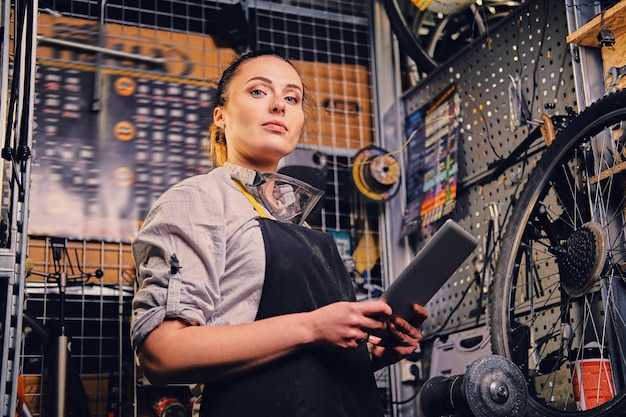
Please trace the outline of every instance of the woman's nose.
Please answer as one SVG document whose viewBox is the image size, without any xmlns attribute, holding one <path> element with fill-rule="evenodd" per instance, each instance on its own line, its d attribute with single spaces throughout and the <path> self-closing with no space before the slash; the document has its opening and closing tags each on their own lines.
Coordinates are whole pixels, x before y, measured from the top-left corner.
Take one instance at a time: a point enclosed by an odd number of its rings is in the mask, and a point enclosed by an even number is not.
<svg viewBox="0 0 626 417">
<path fill-rule="evenodd" d="M 284 113 L 285 109 L 285 103 L 279 100 L 278 100 L 273 103 L 271 109 L 272 113 L 280 113 L 280 114 Z"/>
</svg>

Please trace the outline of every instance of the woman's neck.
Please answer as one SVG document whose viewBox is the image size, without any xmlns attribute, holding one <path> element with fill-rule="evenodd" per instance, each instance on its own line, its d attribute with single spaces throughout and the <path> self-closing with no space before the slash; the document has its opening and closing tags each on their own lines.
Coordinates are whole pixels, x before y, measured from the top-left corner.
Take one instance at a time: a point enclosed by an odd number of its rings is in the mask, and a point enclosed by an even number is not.
<svg viewBox="0 0 626 417">
<path fill-rule="evenodd" d="M 228 162 L 232 163 L 239 166 L 249 169 L 258 171 L 262 173 L 277 172 L 278 163 L 266 164 L 258 164 L 242 161 L 228 160 Z"/>
</svg>

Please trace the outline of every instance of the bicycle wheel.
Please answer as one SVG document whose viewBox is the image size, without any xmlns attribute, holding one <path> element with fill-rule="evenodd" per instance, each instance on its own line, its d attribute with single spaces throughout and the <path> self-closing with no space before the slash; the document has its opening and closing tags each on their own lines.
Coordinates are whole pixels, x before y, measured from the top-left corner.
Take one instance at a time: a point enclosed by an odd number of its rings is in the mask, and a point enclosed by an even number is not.
<svg viewBox="0 0 626 417">
<path fill-rule="evenodd" d="M 626 169 L 623 128 L 626 124 L 626 91 L 622 90 L 604 97 L 583 111 L 559 133 L 531 173 L 516 203 L 503 238 L 493 284 L 491 318 L 491 339 L 494 352 L 507 357 L 519 366 L 525 376 L 529 390 L 529 416 L 625 416 L 626 378 L 626 266 L 625 209 Z"/>
<path fill-rule="evenodd" d="M 455 10 L 455 5 L 463 2 L 450 1 L 448 6 L 453 12 L 446 15 L 429 9 L 422 11 L 409 0 L 384 0 L 383 5 L 393 30 L 403 51 L 415 62 L 420 72 L 429 73 L 449 59 L 463 47 L 469 45 L 476 38 L 482 34 L 488 32 L 489 27 L 505 17 L 522 4 L 524 1 L 496 0 L 489 0 L 483 1 L 481 6 L 473 5 Z"/>
</svg>

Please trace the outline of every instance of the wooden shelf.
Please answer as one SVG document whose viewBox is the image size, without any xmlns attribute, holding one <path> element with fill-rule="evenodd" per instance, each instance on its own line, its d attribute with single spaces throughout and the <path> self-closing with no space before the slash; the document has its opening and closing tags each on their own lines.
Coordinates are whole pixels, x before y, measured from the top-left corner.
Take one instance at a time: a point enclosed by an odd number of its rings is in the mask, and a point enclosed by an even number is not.
<svg viewBox="0 0 626 417">
<path fill-rule="evenodd" d="M 602 27 L 612 30 L 616 38 L 626 33 L 626 0 L 622 0 L 617 4 L 606 10 L 603 16 L 600 14 L 596 16 L 583 26 L 566 37 L 567 42 L 586 46 L 599 47 L 597 37 Z M 602 25 L 603 18 L 603 27 Z"/>
<path fill-rule="evenodd" d="M 621 0 L 620 2 L 604 11 L 604 13 L 596 16 L 583 26 L 566 37 L 567 43 L 572 43 L 587 47 L 591 47 L 600 48 L 604 73 L 604 80 L 602 80 L 606 91 L 616 88 L 626 88 L 626 77 L 623 77 L 614 84 L 612 78 L 607 75 L 610 68 L 620 68 L 626 65 L 626 0 Z M 615 37 L 615 44 L 611 46 L 600 47 L 597 37 L 602 28 L 608 29 L 612 31 Z"/>
</svg>

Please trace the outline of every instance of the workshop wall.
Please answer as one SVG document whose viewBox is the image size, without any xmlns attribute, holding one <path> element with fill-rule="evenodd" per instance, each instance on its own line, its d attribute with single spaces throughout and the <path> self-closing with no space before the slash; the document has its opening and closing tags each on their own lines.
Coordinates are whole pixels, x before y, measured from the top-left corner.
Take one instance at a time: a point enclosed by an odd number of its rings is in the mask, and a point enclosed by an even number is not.
<svg viewBox="0 0 626 417">
<path fill-rule="evenodd" d="M 152 401 L 161 394 L 141 389 L 145 384 L 128 351 L 128 315 L 135 270 L 128 245 L 151 204 L 167 187 L 185 177 L 211 169 L 205 154 L 197 151 L 204 147 L 217 75 L 234 56 L 246 48 L 274 47 L 295 59 L 318 103 L 319 128 L 306 134 L 300 148 L 286 164 L 299 174 L 312 173 L 326 191 L 323 207 L 311 223 L 315 227 L 333 234 L 353 278 L 360 300 L 378 296 L 383 286 L 379 216 L 385 206 L 364 199 L 352 185 L 353 158 L 358 151 L 375 143 L 369 2 L 250 1 L 247 17 L 237 2 L 173 2 L 168 10 L 146 10 L 110 1 L 102 11 L 93 1 L 50 1 L 40 13 L 36 113 L 37 128 L 34 140 L 29 254 L 33 272 L 28 279 L 28 312 L 43 323 L 55 324 L 59 317 L 57 283 L 36 274 L 63 270 L 74 276 L 102 270 L 103 276 L 75 284 L 67 297 L 67 319 L 77 343 L 76 354 L 93 415 L 128 415 L 138 386 L 138 415 L 152 415 Z M 448 214 L 481 240 L 481 247 L 432 303 L 424 332 L 435 348 L 446 345 L 443 337 L 482 328 L 486 321 L 489 285 L 500 236 L 521 185 L 540 153 L 537 143 L 523 153 L 524 159 L 506 160 L 534 127 L 528 123 L 519 125 L 510 94 L 513 78 L 532 119 L 539 119 L 544 112 L 564 113 L 566 107 L 576 107 L 564 3 L 535 0 L 524 7 L 402 96 L 403 114 L 407 116 L 431 104 L 433 99 L 453 86 L 459 105 L 458 175 L 455 206 Z M 45 414 L 44 354 L 28 340 L 25 349 L 28 402 L 36 416 Z M 438 220 L 409 236 L 416 249 L 431 234 Z M 388 373 L 380 376 L 381 396 L 391 401 Z M 194 395 L 185 387 L 177 387 L 182 402 Z M 82 49 L 84 45 L 104 49 Z"/>
<path fill-rule="evenodd" d="M 457 120 L 460 130 L 457 154 L 458 161 L 457 196 L 454 209 L 448 215 L 481 240 L 478 250 L 448 282 L 428 308 L 431 314 L 424 326 L 427 341 L 445 342 L 450 334 L 469 331 L 473 334 L 487 323 L 489 291 L 501 236 L 515 202 L 515 198 L 546 145 L 541 137 L 531 143 L 524 143 L 524 139 L 537 127 L 542 115 L 567 114 L 567 108 L 577 109 L 570 46 L 566 43 L 567 26 L 565 5 L 561 2 L 535 0 L 527 3 L 467 48 L 428 76 L 423 82 L 406 92 L 402 100 L 406 117 L 432 105 L 432 99 L 453 87 L 461 104 Z M 434 231 L 441 220 L 419 230 L 414 236 L 417 247 Z M 524 111 L 517 104 L 519 100 Z"/>
</svg>

